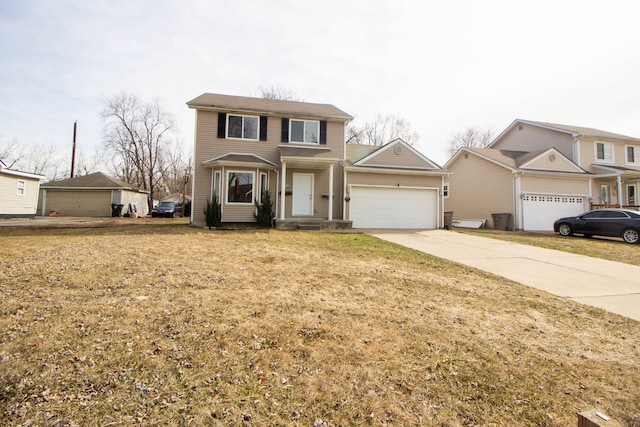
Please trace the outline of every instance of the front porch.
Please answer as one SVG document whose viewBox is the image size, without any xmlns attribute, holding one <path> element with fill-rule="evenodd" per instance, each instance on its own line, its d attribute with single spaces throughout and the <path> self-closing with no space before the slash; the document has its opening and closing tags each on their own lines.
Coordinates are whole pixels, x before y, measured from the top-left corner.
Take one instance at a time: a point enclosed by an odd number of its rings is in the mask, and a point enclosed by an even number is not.
<svg viewBox="0 0 640 427">
<path fill-rule="evenodd" d="M 640 205 L 631 205 L 609 204 L 604 204 L 600 203 L 598 204 L 594 203 L 590 203 L 590 208 L 591 210 L 598 209 L 624 209 L 635 210 L 640 211 Z"/>
<path fill-rule="evenodd" d="M 348 220 L 337 220 L 335 219 L 331 220 L 316 218 L 288 218 L 284 219 L 275 219 L 275 228 L 279 230 L 320 230 L 327 231 L 350 230 L 352 229 L 352 221 Z"/>
</svg>

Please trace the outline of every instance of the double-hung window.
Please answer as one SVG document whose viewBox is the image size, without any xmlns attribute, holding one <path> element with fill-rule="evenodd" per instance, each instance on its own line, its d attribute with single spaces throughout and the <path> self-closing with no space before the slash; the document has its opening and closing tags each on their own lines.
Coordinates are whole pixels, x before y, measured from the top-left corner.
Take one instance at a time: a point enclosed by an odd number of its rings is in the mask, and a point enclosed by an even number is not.
<svg viewBox="0 0 640 427">
<path fill-rule="evenodd" d="M 626 146 L 626 163 L 632 165 L 640 165 L 640 147 L 632 146 Z"/>
<path fill-rule="evenodd" d="M 227 179 L 227 203 L 237 203 L 252 204 L 253 202 L 254 172 L 228 172 Z"/>
<path fill-rule="evenodd" d="M 291 119 L 290 122 L 290 142 L 308 143 L 319 144 L 319 121 L 311 121 Z"/>
<path fill-rule="evenodd" d="M 258 140 L 259 128 L 259 117 L 253 116 L 246 116 L 229 114 L 227 117 L 228 122 L 227 127 L 227 138 L 232 138 L 254 140 Z"/>
<path fill-rule="evenodd" d="M 604 162 L 609 163 L 613 163 L 614 159 L 613 152 L 613 143 L 599 142 L 595 142 L 595 157 L 596 161 Z"/>
<path fill-rule="evenodd" d="M 24 196 L 25 194 L 25 181 L 23 180 L 17 180 L 17 185 L 16 194 L 19 196 Z"/>
</svg>

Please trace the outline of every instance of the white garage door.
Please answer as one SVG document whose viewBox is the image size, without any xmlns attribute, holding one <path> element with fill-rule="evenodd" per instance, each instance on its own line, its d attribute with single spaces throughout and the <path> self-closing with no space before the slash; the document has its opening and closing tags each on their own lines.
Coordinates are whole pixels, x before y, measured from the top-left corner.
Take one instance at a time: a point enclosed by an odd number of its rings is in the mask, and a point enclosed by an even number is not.
<svg viewBox="0 0 640 427">
<path fill-rule="evenodd" d="M 582 213 L 587 209 L 586 202 L 587 198 L 578 196 L 543 195 L 527 194 L 523 200 L 523 229 L 527 231 L 549 231 L 553 230 L 553 224 L 555 220 L 561 217 L 572 216 Z"/>
<path fill-rule="evenodd" d="M 354 228 L 398 228 L 433 229 L 437 227 L 437 191 L 432 189 L 413 189 L 378 187 L 352 187 L 350 195 L 350 219 Z"/>
</svg>

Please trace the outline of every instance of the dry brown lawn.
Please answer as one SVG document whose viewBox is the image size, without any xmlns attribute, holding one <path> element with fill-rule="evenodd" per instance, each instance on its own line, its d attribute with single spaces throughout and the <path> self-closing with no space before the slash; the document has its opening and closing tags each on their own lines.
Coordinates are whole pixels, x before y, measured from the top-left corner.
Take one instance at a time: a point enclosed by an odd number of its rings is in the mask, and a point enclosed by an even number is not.
<svg viewBox="0 0 640 427">
<path fill-rule="evenodd" d="M 43 426 L 126 426 L 130 425 L 311 426 L 380 425 L 497 426 L 513 425 L 576 426 L 578 412 L 594 408 L 630 426 L 640 425 L 640 328 L 637 322 L 363 235 L 265 230 L 217 231 L 190 228 L 170 220 L 149 224 L 99 228 L 0 229 L 0 416 L 2 425 Z"/>
<path fill-rule="evenodd" d="M 468 229 L 456 228 L 455 231 L 463 233 L 476 235 L 541 247 L 620 262 L 640 266 L 640 245 L 632 245 L 625 243 L 620 239 L 596 236 L 589 238 L 584 238 L 579 235 L 566 237 L 551 233 L 541 233 L 518 231 L 502 231 L 490 229 Z"/>
</svg>

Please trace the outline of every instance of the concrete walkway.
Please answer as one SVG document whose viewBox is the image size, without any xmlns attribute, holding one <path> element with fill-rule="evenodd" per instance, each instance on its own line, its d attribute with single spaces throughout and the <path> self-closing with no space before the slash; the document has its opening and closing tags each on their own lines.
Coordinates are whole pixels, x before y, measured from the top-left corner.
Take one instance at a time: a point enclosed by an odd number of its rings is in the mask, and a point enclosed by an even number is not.
<svg viewBox="0 0 640 427">
<path fill-rule="evenodd" d="M 411 231 L 387 230 L 369 230 L 369 235 L 501 276 L 519 283 L 585 304 L 600 308 L 635 320 L 640 321 L 640 267 L 626 264 L 530 246 L 443 230 Z"/>
</svg>

